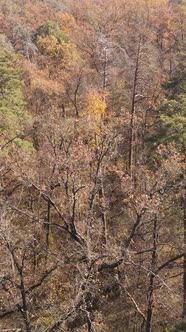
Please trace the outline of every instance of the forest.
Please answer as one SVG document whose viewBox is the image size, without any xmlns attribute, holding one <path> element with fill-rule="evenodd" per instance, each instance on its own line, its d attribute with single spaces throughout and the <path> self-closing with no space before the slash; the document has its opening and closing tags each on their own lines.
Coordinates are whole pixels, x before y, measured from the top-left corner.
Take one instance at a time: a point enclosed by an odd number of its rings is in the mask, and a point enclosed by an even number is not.
<svg viewBox="0 0 186 332">
<path fill-rule="evenodd" d="M 186 43 L 185 38 L 186 0 L 0 0 L 0 262 L 0 332 L 186 332 L 186 95 Z"/>
</svg>

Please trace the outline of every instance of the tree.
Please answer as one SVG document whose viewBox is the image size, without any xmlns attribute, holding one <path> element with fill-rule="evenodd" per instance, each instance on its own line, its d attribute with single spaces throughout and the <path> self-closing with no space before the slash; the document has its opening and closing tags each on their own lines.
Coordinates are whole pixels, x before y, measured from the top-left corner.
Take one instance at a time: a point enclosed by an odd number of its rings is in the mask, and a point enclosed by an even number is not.
<svg viewBox="0 0 186 332">
<path fill-rule="evenodd" d="M 24 139 L 24 128 L 28 127 L 29 122 L 30 118 L 28 114 L 25 109 L 25 103 L 23 93 L 23 82 L 21 78 L 21 71 L 19 62 L 10 45 L 6 43 L 1 42 L 0 45 L 0 118 L 1 126 L 0 124 L 1 132 L 1 149 L 4 149 L 9 146 L 9 144 L 13 142 L 19 145 L 24 145 L 29 147 L 29 142 Z"/>
<path fill-rule="evenodd" d="M 186 148 L 186 112 L 185 105 L 186 101 L 185 97 L 186 87 L 185 83 L 186 73 L 184 63 L 184 59 L 183 55 L 184 51 L 184 44 L 182 50 L 178 57 L 178 65 L 176 69 L 172 74 L 169 81 L 166 81 L 163 85 L 165 93 L 165 98 L 162 102 L 160 106 L 159 112 L 160 116 L 160 132 L 158 133 L 158 137 L 157 142 L 168 146 L 173 145 L 178 152 L 180 161 L 180 172 L 179 176 L 180 188 L 180 198 L 182 203 L 183 221 L 183 248 L 184 252 L 183 275 L 183 321 L 185 325 L 186 319 L 186 267 L 186 255 L 185 251 L 186 239 L 186 202 L 185 179 L 185 168 L 186 162 L 185 158 Z M 168 153 L 166 157 L 168 159 Z"/>
<path fill-rule="evenodd" d="M 2 72 L 0 80 L 4 93 L 0 106 L 2 129 L 2 139 L 0 169 L 0 267 L 0 287 L 3 296 L 0 305 L 1 329 L 48 332 L 57 331 L 88 332 L 136 332 L 167 331 L 180 323 L 185 291 L 181 280 L 185 278 L 184 212 L 185 196 L 185 85 L 184 60 L 182 54 L 184 6 L 167 0 L 44 0 L 16 0 L 2 1 L 0 19 L 3 34 L 0 56 Z M 30 131 L 31 116 L 35 120 Z"/>
<path fill-rule="evenodd" d="M 47 56 L 50 64 L 50 73 L 55 75 L 56 69 L 63 69 L 68 68 L 73 65 L 73 63 L 77 58 L 77 54 L 75 44 L 71 42 L 67 36 L 62 32 L 57 24 L 53 22 L 48 22 L 37 29 L 35 36 L 36 44 L 41 54 Z"/>
</svg>

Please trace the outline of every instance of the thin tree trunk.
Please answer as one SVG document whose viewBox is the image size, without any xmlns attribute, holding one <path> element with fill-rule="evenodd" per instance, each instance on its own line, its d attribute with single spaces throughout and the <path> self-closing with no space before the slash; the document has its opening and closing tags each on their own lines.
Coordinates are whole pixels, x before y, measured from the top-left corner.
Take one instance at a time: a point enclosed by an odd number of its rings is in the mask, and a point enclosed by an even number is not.
<svg viewBox="0 0 186 332">
<path fill-rule="evenodd" d="M 141 48 L 141 38 L 140 38 L 138 47 L 137 54 L 135 70 L 134 74 L 133 91 L 132 97 L 131 112 L 130 130 L 129 139 L 129 162 L 128 160 L 129 166 L 129 173 L 131 177 L 133 176 L 133 172 L 134 156 L 134 135 L 135 127 L 134 129 L 135 121 L 135 100 L 137 84 L 139 68 L 140 46 Z"/>
<path fill-rule="evenodd" d="M 104 53 L 104 57 L 103 72 L 103 91 L 105 95 L 107 84 L 107 75 L 108 77 L 107 70 L 107 65 L 108 61 L 107 50 L 105 47 Z"/>
<path fill-rule="evenodd" d="M 184 256 L 183 273 L 183 322 L 186 323 L 186 161 L 185 159 L 185 163 L 184 186 L 183 203 L 183 219 L 184 237 Z"/>
<path fill-rule="evenodd" d="M 21 290 L 22 304 L 21 312 L 25 323 L 26 332 L 31 332 L 31 329 L 29 316 L 27 304 L 26 294 L 25 289 L 24 280 L 23 271 L 20 271 L 21 284 L 20 285 Z"/>
<path fill-rule="evenodd" d="M 50 221 L 51 223 L 50 216 L 51 204 L 52 203 L 48 202 L 47 213 L 47 224 L 46 237 L 46 241 L 47 251 L 49 247 L 49 243 L 50 229 Z"/>
<path fill-rule="evenodd" d="M 153 307 L 153 302 L 154 284 L 155 272 L 156 258 L 156 254 L 157 246 L 156 242 L 157 236 L 157 219 L 156 216 L 154 221 L 153 236 L 153 248 L 151 260 L 151 264 L 150 281 L 148 297 L 147 317 L 146 322 L 146 327 L 145 332 L 151 332 L 152 323 Z"/>
<path fill-rule="evenodd" d="M 104 189 L 103 178 L 102 180 L 101 187 L 101 191 L 102 207 L 102 223 L 103 239 L 103 244 L 106 245 L 107 245 L 107 220 L 106 211 L 105 194 Z"/>
</svg>

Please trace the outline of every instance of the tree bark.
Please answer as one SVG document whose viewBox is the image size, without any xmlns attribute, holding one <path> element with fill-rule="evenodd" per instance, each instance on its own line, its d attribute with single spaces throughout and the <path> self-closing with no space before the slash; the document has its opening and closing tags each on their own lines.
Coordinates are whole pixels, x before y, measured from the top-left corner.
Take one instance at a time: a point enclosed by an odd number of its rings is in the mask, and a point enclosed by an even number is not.
<svg viewBox="0 0 186 332">
<path fill-rule="evenodd" d="M 25 323 L 26 332 L 31 332 L 31 328 L 30 321 L 29 317 L 27 304 L 26 293 L 25 289 L 24 280 L 23 271 L 20 271 L 20 276 L 21 282 L 20 286 L 21 290 L 22 304 L 22 305 L 20 309 L 22 315 Z"/>
<path fill-rule="evenodd" d="M 184 181 L 184 185 L 183 202 L 183 219 L 184 237 L 184 256 L 183 273 L 183 322 L 186 323 L 186 159 L 185 161 L 185 168 Z"/>
<path fill-rule="evenodd" d="M 154 285 L 155 272 L 156 258 L 156 253 L 157 247 L 156 243 L 157 235 L 157 220 L 156 216 L 154 221 L 153 236 L 153 245 L 151 261 L 151 262 L 150 281 L 148 297 L 147 317 L 146 320 L 146 327 L 145 332 L 151 332 L 152 324 L 153 305 L 153 301 Z"/>
<path fill-rule="evenodd" d="M 132 179 L 133 173 L 134 154 L 134 135 L 135 127 L 134 129 L 135 121 L 135 100 L 137 84 L 139 68 L 139 63 L 141 44 L 141 39 L 140 37 L 137 53 L 136 62 L 134 75 L 133 90 L 132 96 L 131 113 L 130 127 L 129 142 L 129 162 L 128 160 L 129 166 L 129 173 Z"/>
</svg>

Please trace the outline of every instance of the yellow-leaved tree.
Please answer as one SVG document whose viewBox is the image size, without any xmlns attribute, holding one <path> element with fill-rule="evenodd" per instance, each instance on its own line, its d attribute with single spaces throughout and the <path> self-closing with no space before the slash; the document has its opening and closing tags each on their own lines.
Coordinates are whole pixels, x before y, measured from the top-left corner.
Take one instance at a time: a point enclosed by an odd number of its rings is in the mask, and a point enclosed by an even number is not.
<svg viewBox="0 0 186 332">
<path fill-rule="evenodd" d="M 94 148 L 99 141 L 102 130 L 103 124 L 103 119 L 105 114 L 106 108 L 106 104 L 104 98 L 104 96 L 97 92 L 92 92 L 87 95 L 86 98 L 84 107 L 83 118 L 86 123 L 84 126 L 86 129 L 85 137 L 88 134 L 87 138 L 90 143 L 91 147 Z"/>
<path fill-rule="evenodd" d="M 47 56 L 47 66 L 50 66 L 51 71 L 58 69 L 70 69 L 78 58 L 78 55 L 75 44 L 70 40 L 64 32 L 60 30 L 59 25 L 54 22 L 48 22 L 37 29 L 35 36 L 36 38 L 36 43 L 39 50 L 42 55 Z"/>
<path fill-rule="evenodd" d="M 96 92 L 94 92 L 89 94 L 88 94 L 86 102 L 86 107 L 85 111 L 87 115 L 88 121 L 91 128 L 96 130 L 96 131 L 100 128 L 101 122 L 102 119 L 105 113 L 106 108 L 106 104 L 103 96 L 100 94 Z"/>
</svg>

